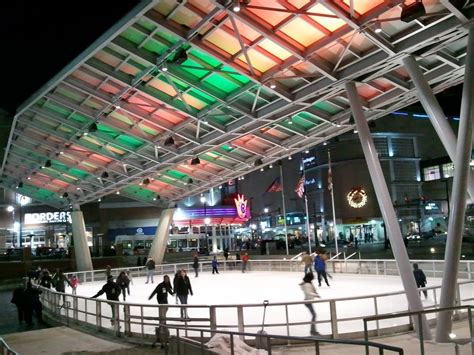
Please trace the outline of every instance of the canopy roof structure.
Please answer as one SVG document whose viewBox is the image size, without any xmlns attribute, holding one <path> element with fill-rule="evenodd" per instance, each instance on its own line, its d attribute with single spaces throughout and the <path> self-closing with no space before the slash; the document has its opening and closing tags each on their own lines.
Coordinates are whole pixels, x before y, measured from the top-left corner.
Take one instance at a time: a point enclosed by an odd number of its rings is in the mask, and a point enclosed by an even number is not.
<svg viewBox="0 0 474 355">
<path fill-rule="evenodd" d="M 204 191 L 327 140 L 332 137 L 353 129 L 344 84 L 347 80 L 355 81 L 368 120 L 374 120 L 417 101 L 416 91 L 400 59 L 413 54 L 435 93 L 463 81 L 468 21 L 472 20 L 473 10 L 465 1 L 425 0 L 421 3 L 399 0 L 282 0 L 223 1 L 215 0 L 151 0 L 142 2 L 20 107 L 15 117 L 2 167 L 2 186 L 58 208 L 95 201 L 100 197 L 115 193 L 153 205 L 162 206 Z"/>
</svg>

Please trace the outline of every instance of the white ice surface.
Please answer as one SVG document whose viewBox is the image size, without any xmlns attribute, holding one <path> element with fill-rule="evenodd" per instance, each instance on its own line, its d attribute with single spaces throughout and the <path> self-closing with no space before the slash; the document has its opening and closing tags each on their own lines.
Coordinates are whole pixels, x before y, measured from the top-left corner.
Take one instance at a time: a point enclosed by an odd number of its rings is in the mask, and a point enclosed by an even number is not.
<svg viewBox="0 0 474 355">
<path fill-rule="evenodd" d="M 271 334 L 304 336 L 309 334 L 309 324 L 303 324 L 286 327 L 286 312 L 290 323 L 310 321 L 310 314 L 304 305 L 289 305 L 287 313 L 284 306 L 273 306 L 272 304 L 282 302 L 298 302 L 303 300 L 303 294 L 299 286 L 304 274 L 297 272 L 248 272 L 244 274 L 238 271 L 226 271 L 219 274 L 200 273 L 198 279 L 189 274 L 194 294 L 188 301 L 189 307 L 188 314 L 191 319 L 204 318 L 209 319 L 209 305 L 216 305 L 217 328 L 225 330 L 237 330 L 237 308 L 222 305 L 258 304 L 258 307 L 245 307 L 243 313 L 246 332 L 255 332 L 260 328 L 263 314 L 262 302 L 267 299 L 270 303 L 266 313 L 265 330 Z M 329 280 L 331 287 L 324 286 L 317 289 L 322 299 L 314 304 L 319 321 L 327 321 L 316 325 L 321 334 L 331 334 L 329 300 L 351 297 L 375 295 L 403 290 L 400 278 L 396 276 L 355 275 L 351 274 L 333 274 L 333 279 Z M 145 284 L 146 277 L 135 277 L 131 286 L 131 295 L 127 297 L 126 302 L 132 304 L 147 304 L 143 311 L 145 316 L 157 317 L 156 298 L 147 300 L 155 286 L 164 278 L 160 275 L 155 275 L 154 284 Z M 360 316 L 367 316 L 375 314 L 373 297 L 365 299 L 335 302 L 338 319 Z M 377 302 L 378 313 L 388 313 L 407 310 L 407 303 L 404 294 L 379 298 Z M 104 281 L 79 284 L 77 295 L 91 297 L 104 285 Z M 338 333 L 358 331 L 363 329 L 363 320 L 338 321 Z M 179 318 L 180 310 L 175 304 L 175 297 L 168 295 L 170 306 L 167 316 L 173 318 Z M 388 326 L 407 322 L 407 318 L 380 322 L 380 326 Z M 210 323 L 193 320 L 188 325 L 208 327 Z M 151 324 L 142 326 L 145 333 L 154 334 L 154 326 Z M 106 316 L 110 316 L 110 308 L 104 302 L 101 313 Z M 131 315 L 140 315 L 140 307 L 132 305 Z M 132 332 L 142 332 L 141 324 L 132 324 Z M 430 291 L 429 300 L 423 301 L 424 305 L 432 305 L 434 294 Z M 439 285 L 440 279 L 429 279 L 429 286 Z M 87 305 L 89 312 L 95 309 L 95 304 L 88 300 Z M 473 289 L 471 285 L 460 292 L 473 294 Z M 182 321 L 168 321 L 169 324 L 184 325 Z M 95 323 L 95 317 L 88 315 L 87 322 Z M 79 300 L 79 309 L 85 309 L 84 301 Z M 123 307 L 120 307 L 120 318 L 123 319 Z M 109 325 L 108 320 L 103 320 L 103 325 Z M 80 314 L 79 318 L 84 321 L 84 315 Z M 156 319 L 147 323 L 157 323 Z M 374 329 L 374 323 L 369 328 Z M 169 275 L 172 281 L 173 275 Z"/>
</svg>

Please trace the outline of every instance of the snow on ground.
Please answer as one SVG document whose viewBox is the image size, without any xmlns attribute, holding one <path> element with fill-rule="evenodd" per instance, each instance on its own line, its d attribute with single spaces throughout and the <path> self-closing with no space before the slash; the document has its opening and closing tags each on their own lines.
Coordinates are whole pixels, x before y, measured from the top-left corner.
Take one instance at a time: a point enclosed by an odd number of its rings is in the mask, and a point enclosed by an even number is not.
<svg viewBox="0 0 474 355">
<path fill-rule="evenodd" d="M 282 306 L 274 303 L 299 302 L 303 300 L 303 294 L 299 286 L 303 276 L 303 272 L 257 272 L 223 271 L 219 274 L 200 273 L 198 278 L 189 273 L 194 295 L 189 297 L 188 315 L 192 320 L 187 324 L 195 326 L 209 327 L 209 322 L 198 322 L 197 318 L 209 319 L 209 305 L 216 305 L 217 328 L 225 330 L 237 330 L 237 308 L 229 305 L 257 305 L 253 307 L 245 307 L 243 313 L 246 332 L 256 332 L 261 326 L 263 311 L 262 302 L 267 299 L 270 303 L 266 313 L 265 327 L 268 333 L 298 336 L 309 335 L 309 324 L 295 324 L 287 327 L 287 323 L 309 322 L 310 315 L 304 304 L 289 305 L 287 310 Z M 326 321 L 316 326 L 322 334 L 331 334 L 329 299 L 336 299 L 336 312 L 339 319 L 344 318 L 367 316 L 375 314 L 374 298 L 367 298 L 347 300 L 337 300 L 343 298 L 350 298 L 402 291 L 401 279 L 397 276 L 386 276 L 339 274 L 334 274 L 329 287 L 323 285 L 317 289 L 322 299 L 314 304 L 318 316 L 317 321 Z M 155 275 L 154 284 L 145 284 L 146 277 L 135 277 L 131 286 L 131 294 L 125 301 L 130 304 L 145 304 L 144 315 L 150 317 L 157 317 L 156 298 L 147 300 L 155 286 L 164 278 L 160 275 Z M 405 295 L 393 295 L 377 298 L 378 314 L 408 310 Z M 338 332 L 342 333 L 363 330 L 363 320 L 338 321 Z M 104 281 L 78 285 L 77 295 L 90 297 L 99 291 Z M 168 322 L 170 324 L 184 325 L 183 321 L 178 321 L 180 310 L 175 303 L 175 298 L 169 294 L 168 300 L 170 304 L 167 316 L 176 319 Z M 379 323 L 382 327 L 405 323 L 407 319 L 395 319 Z M 143 330 L 147 333 L 154 334 L 154 325 L 143 325 Z M 110 316 L 110 308 L 104 302 L 101 313 L 106 316 Z M 130 314 L 140 316 L 140 307 L 132 305 Z M 423 301 L 425 306 L 433 304 L 434 292 L 430 291 L 429 300 Z M 430 286 L 440 285 L 440 279 L 429 279 Z M 142 331 L 141 324 L 133 324 L 132 331 Z M 470 284 L 462 293 L 466 292 L 472 295 L 474 288 Z M 94 301 L 87 301 L 87 309 L 95 309 Z M 95 317 L 88 316 L 87 322 L 95 323 Z M 80 300 L 78 308 L 85 309 L 85 303 Z M 108 320 L 104 320 L 102 324 L 109 324 Z M 123 319 L 123 311 L 121 306 L 121 319 Z M 376 326 L 372 322 L 371 329 Z M 169 275 L 172 281 L 174 275 Z M 83 313 L 79 318 L 84 319 Z"/>
</svg>

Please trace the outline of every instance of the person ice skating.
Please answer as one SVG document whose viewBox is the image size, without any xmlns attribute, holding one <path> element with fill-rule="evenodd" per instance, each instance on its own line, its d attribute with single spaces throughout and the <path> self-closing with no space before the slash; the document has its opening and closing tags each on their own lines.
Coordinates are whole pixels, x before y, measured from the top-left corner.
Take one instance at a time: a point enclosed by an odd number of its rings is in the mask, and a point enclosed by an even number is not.
<svg viewBox="0 0 474 355">
<path fill-rule="evenodd" d="M 241 260 L 242 264 L 242 273 L 246 273 L 245 272 L 247 266 L 248 260 L 249 262 L 249 257 L 248 253 L 246 253 L 242 256 Z"/>
<path fill-rule="evenodd" d="M 212 269 L 212 274 L 216 273 L 219 274 L 218 267 L 219 264 L 217 260 L 216 256 L 214 256 L 212 262 L 211 261 Z"/>
<path fill-rule="evenodd" d="M 422 288 L 426 287 L 427 282 L 426 277 L 424 273 L 419 267 L 417 263 L 414 263 L 413 266 L 413 274 L 418 288 Z M 428 298 L 428 294 L 427 290 L 423 290 L 423 293 L 426 300 Z"/>
<path fill-rule="evenodd" d="M 72 294 L 75 295 L 77 294 L 77 286 L 79 285 L 80 281 L 76 275 L 74 274 L 69 281 L 72 289 Z"/>
<path fill-rule="evenodd" d="M 107 280 L 107 282 L 98 293 L 93 296 L 92 297 L 92 298 L 96 298 L 105 293 L 106 295 L 107 300 L 114 301 L 119 301 L 119 297 L 121 290 L 119 286 L 113 281 L 113 277 L 114 276 L 110 275 Z M 111 307 L 112 313 L 111 324 L 113 325 L 114 324 L 115 316 L 115 308 L 113 303 L 109 303 L 110 307 Z"/>
<path fill-rule="evenodd" d="M 130 271 L 131 270 L 126 270 L 126 274 L 129 280 L 129 284 L 127 288 L 127 294 L 130 295 L 130 285 L 133 285 L 133 280 L 132 275 Z"/>
<path fill-rule="evenodd" d="M 55 288 L 56 291 L 63 294 L 62 299 L 63 297 L 63 306 L 66 301 L 66 297 L 65 292 L 66 284 L 71 287 L 70 281 L 66 277 L 61 269 L 57 269 L 57 271 L 54 277 L 53 278 L 53 284 Z M 58 303 L 59 305 L 59 301 L 58 299 Z"/>
<path fill-rule="evenodd" d="M 225 248 L 224 251 L 223 255 L 226 261 L 227 261 L 229 256 L 229 252 L 228 248 Z"/>
<path fill-rule="evenodd" d="M 112 269 L 110 265 L 107 265 L 106 268 L 106 279 L 108 279 L 108 277 L 112 275 Z"/>
<path fill-rule="evenodd" d="M 306 274 L 310 272 L 312 272 L 312 268 L 313 258 L 307 252 L 303 252 L 303 255 L 301 260 L 304 265 L 304 273 Z"/>
<path fill-rule="evenodd" d="M 316 298 L 320 298 L 320 297 L 315 288 L 312 282 L 314 278 L 314 273 L 310 272 L 304 275 L 303 282 L 299 284 L 301 288 L 304 293 L 305 301 L 312 300 Z M 317 333 L 315 322 L 316 322 L 316 313 L 313 307 L 313 303 L 306 303 L 305 305 L 311 313 L 312 317 L 310 332 L 311 335 L 319 335 L 318 331 Z"/>
<path fill-rule="evenodd" d="M 123 295 L 123 300 L 126 301 L 126 291 L 129 286 L 130 281 L 125 271 L 121 271 L 119 275 L 116 280 L 117 285 L 120 287 L 122 295 Z"/>
<path fill-rule="evenodd" d="M 147 269 L 147 279 L 146 284 L 148 284 L 151 278 L 151 283 L 155 282 L 154 281 L 153 279 L 155 270 L 155 262 L 152 258 L 148 258 L 147 262 L 146 262 L 145 266 Z"/>
<path fill-rule="evenodd" d="M 195 272 L 195 277 L 198 277 L 199 261 L 197 252 L 196 254 L 195 252 L 193 260 L 193 264 L 192 266 Z"/>
<path fill-rule="evenodd" d="M 188 295 L 193 295 L 191 284 L 189 278 L 186 274 L 186 270 L 181 270 L 178 276 L 177 274 L 174 281 L 174 290 L 181 304 L 184 305 L 188 303 Z M 186 307 L 181 307 L 181 318 L 188 318 L 187 311 Z"/>
<path fill-rule="evenodd" d="M 148 299 L 151 300 L 156 293 L 158 304 L 162 305 L 164 304 L 168 304 L 168 294 L 173 295 L 175 294 L 172 288 L 169 276 L 164 274 L 163 282 L 159 283 L 152 293 L 150 295 Z M 165 319 L 168 307 L 163 306 L 159 308 L 160 323 L 166 323 Z"/>
<path fill-rule="evenodd" d="M 138 256 L 136 265 L 137 267 L 141 267 L 142 265 L 142 260 L 140 256 Z"/>
<path fill-rule="evenodd" d="M 330 286 L 328 282 L 326 271 L 326 264 L 325 260 L 326 258 L 325 254 L 317 253 L 317 254 L 314 260 L 314 267 L 317 273 L 318 279 L 318 286 L 321 287 L 321 282 L 323 277 L 325 282 L 328 287 Z"/>
</svg>

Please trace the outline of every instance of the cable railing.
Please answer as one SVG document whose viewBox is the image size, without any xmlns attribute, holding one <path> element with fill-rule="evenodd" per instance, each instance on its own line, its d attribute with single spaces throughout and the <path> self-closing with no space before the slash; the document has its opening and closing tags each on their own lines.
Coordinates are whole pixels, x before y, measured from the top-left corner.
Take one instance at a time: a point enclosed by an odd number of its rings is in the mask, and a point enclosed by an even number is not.
<svg viewBox="0 0 474 355">
<path fill-rule="evenodd" d="M 409 310 L 403 290 L 372 295 L 293 302 L 269 303 L 268 311 L 282 316 L 265 322 L 265 327 L 271 330 L 273 334 L 288 336 L 297 336 L 305 334 L 311 323 L 306 317 L 297 318 L 298 313 L 302 315 L 305 303 L 313 303 L 318 311 L 318 319 L 316 323 L 321 332 L 329 335 L 333 338 L 363 336 L 362 320 L 369 316 Z M 159 323 L 159 305 L 109 301 L 68 294 L 62 295 L 50 290 L 44 290 L 43 297 L 45 311 L 63 324 L 75 324 L 90 327 L 97 331 L 109 332 L 118 336 L 150 337 Z M 224 330 L 244 332 L 257 331 L 261 326 L 252 315 L 263 313 L 262 303 L 254 304 L 203 305 L 167 305 L 169 325 L 183 324 L 183 320 L 179 317 L 181 307 L 186 307 L 192 319 L 184 320 L 185 325 L 192 324 L 214 330 Z M 284 271 L 303 272 L 302 263 L 280 260 L 252 260 L 250 270 L 255 271 Z M 389 334 L 395 329 L 409 330 L 411 326 L 409 321 L 398 323 L 396 327 L 390 322 L 381 320 L 369 329 L 375 334 Z M 473 300 L 474 281 L 459 281 L 456 304 L 461 305 Z M 75 273 L 83 282 L 106 281 L 106 269 Z M 156 273 L 163 274 L 176 273 L 180 269 L 192 270 L 192 263 L 157 265 Z M 425 308 L 432 308 L 438 306 L 440 286 L 431 286 L 425 288 L 433 302 Z M 146 276 L 146 271 L 141 266 L 122 269 L 115 269 L 110 272 L 116 277 L 123 270 L 129 270 L 133 277 Z M 381 264 L 376 268 L 370 268 L 371 274 L 377 270 L 380 275 L 391 274 L 392 261 L 375 261 Z M 360 261 L 340 261 L 332 262 L 350 266 L 346 269 L 353 272 L 364 273 L 365 269 L 360 267 Z M 231 262 L 221 264 L 223 271 L 240 270 L 239 265 Z M 212 270 L 209 262 L 201 262 L 200 269 L 204 272 Z M 384 264 L 388 270 L 381 270 Z"/>
<path fill-rule="evenodd" d="M 272 355 L 273 351 L 282 343 L 293 344 L 297 343 L 303 346 L 313 346 L 315 350 L 315 354 L 322 354 L 321 344 L 329 344 L 341 346 L 350 346 L 363 347 L 370 350 L 372 348 L 376 349 L 382 355 L 388 352 L 392 352 L 403 355 L 404 351 L 402 348 L 370 341 L 350 340 L 339 339 L 337 340 L 320 337 L 297 337 L 268 334 L 264 334 L 240 332 L 236 332 L 217 330 L 219 331 L 199 328 L 179 327 L 162 324 L 159 326 L 174 330 L 176 334 L 176 339 L 177 345 L 174 351 L 177 355 L 186 354 L 186 352 L 181 352 L 181 343 L 185 342 L 200 349 L 202 354 L 206 350 L 211 348 L 205 344 L 215 335 L 221 334 L 229 337 L 229 349 L 230 355 L 234 355 L 238 349 L 238 345 L 239 340 L 244 338 L 259 339 L 259 343 L 263 344 L 262 348 L 267 351 L 267 355 Z M 199 333 L 198 338 L 190 339 L 181 335 L 191 331 Z M 252 345 L 256 345 L 255 342 L 245 342 Z M 209 336 L 204 336 L 209 333 Z"/>
<path fill-rule="evenodd" d="M 10 348 L 3 338 L 0 337 L 0 354 L 3 355 L 19 355 L 19 353 Z"/>
<path fill-rule="evenodd" d="M 474 354 L 474 336 L 472 312 L 474 307 L 470 305 L 463 306 L 459 306 L 439 308 L 429 310 L 417 311 L 400 312 L 375 316 L 367 317 L 363 319 L 364 325 L 364 338 L 367 343 L 369 340 L 368 322 L 370 322 L 390 319 L 404 317 L 411 317 L 416 316 L 418 325 L 418 329 L 422 329 L 422 319 L 423 315 L 448 311 L 453 311 L 458 312 L 463 310 L 467 311 L 467 317 L 469 332 L 469 338 L 463 343 L 471 343 L 471 354 Z M 423 336 L 423 332 L 420 332 L 419 337 L 420 354 L 425 355 L 425 346 Z M 459 354 L 459 341 L 455 341 L 452 337 L 452 342 L 455 348 L 455 354 Z M 366 345 L 365 354 L 369 355 L 369 347 Z"/>
</svg>

